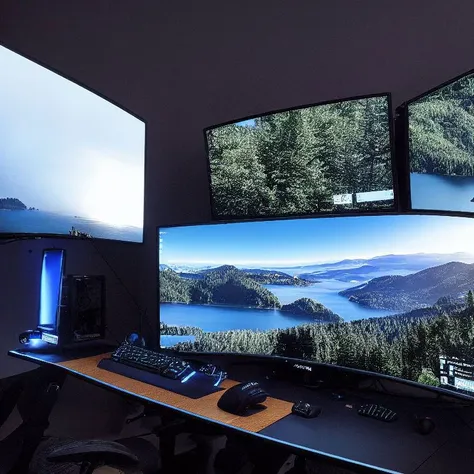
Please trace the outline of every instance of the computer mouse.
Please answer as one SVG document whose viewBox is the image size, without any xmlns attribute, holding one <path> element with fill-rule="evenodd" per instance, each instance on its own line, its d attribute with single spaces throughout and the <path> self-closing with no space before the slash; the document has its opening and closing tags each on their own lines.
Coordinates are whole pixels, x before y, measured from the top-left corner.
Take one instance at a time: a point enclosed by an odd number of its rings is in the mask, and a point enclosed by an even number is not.
<svg viewBox="0 0 474 474">
<path fill-rule="evenodd" d="M 249 414 L 249 409 L 264 402 L 268 395 L 260 386 L 258 382 L 245 382 L 237 385 L 225 391 L 217 403 L 218 407 L 227 412 L 238 415 L 245 415 Z"/>
<path fill-rule="evenodd" d="M 421 434 L 424 435 L 430 434 L 435 428 L 435 424 L 433 420 L 429 417 L 421 417 L 416 419 L 416 431 Z"/>
</svg>

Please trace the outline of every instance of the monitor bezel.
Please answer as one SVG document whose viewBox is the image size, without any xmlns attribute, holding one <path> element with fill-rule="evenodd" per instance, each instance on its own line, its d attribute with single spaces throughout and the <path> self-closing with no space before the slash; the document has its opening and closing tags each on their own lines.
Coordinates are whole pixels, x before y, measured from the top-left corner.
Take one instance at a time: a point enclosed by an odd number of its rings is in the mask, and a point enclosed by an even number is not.
<svg viewBox="0 0 474 474">
<path fill-rule="evenodd" d="M 118 239 L 95 237 L 89 238 L 72 236 L 68 234 L 59 234 L 46 232 L 42 233 L 14 232 L 0 232 L 0 242 L 3 240 L 23 240 L 48 238 L 78 240 L 98 240 L 108 242 L 115 242 L 138 245 L 143 245 L 145 233 L 146 186 L 146 172 L 148 161 L 148 122 L 141 116 L 89 86 L 79 81 L 51 66 L 29 55 L 24 53 L 20 50 L 7 45 L 0 41 L 0 46 L 14 53 L 59 76 L 88 91 L 113 105 L 137 119 L 143 123 L 145 127 L 144 142 L 144 148 L 143 152 L 144 156 L 143 169 L 144 189 L 145 189 L 143 201 L 143 221 L 141 241 L 122 240 Z"/>
<path fill-rule="evenodd" d="M 474 74 L 474 69 L 456 76 L 404 102 L 395 109 L 395 146 L 396 160 L 398 164 L 398 183 L 400 194 L 400 210 L 426 214 L 463 217 L 474 217 L 474 212 L 447 210 L 425 209 L 413 207 L 412 199 L 410 174 L 411 170 L 410 163 L 409 140 L 409 107 L 414 103 L 466 77 Z"/>
<path fill-rule="evenodd" d="M 400 209 L 399 198 L 398 175 L 398 169 L 396 161 L 395 134 L 395 128 L 392 97 L 390 91 L 370 94 L 354 96 L 294 106 L 286 108 L 273 110 L 258 114 L 255 114 L 231 120 L 204 128 L 203 133 L 207 170 L 209 199 L 211 211 L 212 219 L 216 221 L 223 222 L 250 220 L 260 220 L 311 217 L 319 216 L 326 217 L 333 215 L 341 216 L 356 215 L 363 213 L 397 213 Z M 228 125 L 238 123 L 242 121 L 249 120 L 285 112 L 339 103 L 368 99 L 378 97 L 383 97 L 387 99 L 387 111 L 389 126 L 389 134 L 392 180 L 392 187 L 394 195 L 392 207 L 364 210 L 359 209 L 341 210 L 337 212 L 333 211 L 322 211 L 317 213 L 291 214 L 256 215 L 236 216 L 220 216 L 217 212 L 212 187 L 212 177 L 207 133 L 212 130 Z"/>
<path fill-rule="evenodd" d="M 171 353 L 185 358 L 215 356 L 229 356 L 279 361 L 289 364 L 297 363 L 343 371 L 373 378 L 381 378 L 439 394 L 474 402 L 474 393 L 470 395 L 460 392 L 452 391 L 446 388 L 432 386 L 387 374 L 344 366 L 276 355 L 255 354 L 234 352 L 216 352 L 178 351 L 161 346 L 161 338 L 160 325 L 161 321 L 160 304 L 160 279 L 159 275 L 160 255 L 159 247 L 160 231 L 169 228 L 174 228 L 198 226 L 208 226 L 256 222 L 262 222 L 262 219 L 250 219 L 238 221 L 232 220 L 225 221 L 199 222 L 178 224 L 162 225 L 156 227 L 156 287 L 157 309 L 157 327 L 155 343 L 157 350 Z M 309 219 L 349 217 L 354 218 L 360 217 L 398 216 L 404 216 L 408 215 L 417 216 L 431 215 L 443 217 L 456 217 L 473 218 L 472 215 L 464 216 L 446 215 L 435 212 L 408 211 L 395 213 L 391 212 L 382 213 L 378 212 L 343 215 L 337 214 L 299 217 L 295 219 Z M 277 217 L 265 219 L 265 221 L 284 220 L 294 220 L 295 216 L 282 218 Z"/>
</svg>

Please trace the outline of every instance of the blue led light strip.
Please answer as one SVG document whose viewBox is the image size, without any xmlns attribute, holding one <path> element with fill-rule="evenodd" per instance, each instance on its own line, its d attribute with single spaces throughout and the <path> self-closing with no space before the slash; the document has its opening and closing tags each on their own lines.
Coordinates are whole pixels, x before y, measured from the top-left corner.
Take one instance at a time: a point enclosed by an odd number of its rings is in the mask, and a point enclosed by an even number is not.
<svg viewBox="0 0 474 474">
<path fill-rule="evenodd" d="M 185 383 L 196 374 L 196 371 L 194 371 L 192 372 L 186 376 L 181 380 L 181 383 Z"/>
<path fill-rule="evenodd" d="M 214 385 L 216 387 L 219 385 L 222 379 L 222 372 L 219 376 L 218 380 L 217 381 Z"/>
</svg>

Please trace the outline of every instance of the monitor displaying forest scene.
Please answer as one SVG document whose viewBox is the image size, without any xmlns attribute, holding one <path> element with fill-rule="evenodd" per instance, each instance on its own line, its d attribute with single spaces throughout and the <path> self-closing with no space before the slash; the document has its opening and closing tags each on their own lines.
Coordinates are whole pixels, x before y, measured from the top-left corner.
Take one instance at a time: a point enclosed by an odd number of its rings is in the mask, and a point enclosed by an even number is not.
<svg viewBox="0 0 474 474">
<path fill-rule="evenodd" d="M 373 216 L 355 216 L 276 220 L 159 228 L 159 301 L 161 346 L 183 351 L 243 353 L 290 357 L 354 368 L 465 392 L 474 392 L 473 362 L 474 304 L 474 220 L 460 217 L 386 214 Z"/>
<path fill-rule="evenodd" d="M 306 215 L 324 212 L 331 213 L 393 208 L 394 202 L 391 144 L 391 115 L 389 95 L 378 95 L 298 108 L 267 114 L 206 129 L 205 134 L 209 163 L 213 213 L 215 218 L 222 219 L 275 216 Z"/>
<path fill-rule="evenodd" d="M 474 73 L 470 73 L 415 100 L 408 103 L 408 126 L 411 202 L 412 208 L 422 210 L 436 210 L 462 212 L 474 212 Z"/>
</svg>

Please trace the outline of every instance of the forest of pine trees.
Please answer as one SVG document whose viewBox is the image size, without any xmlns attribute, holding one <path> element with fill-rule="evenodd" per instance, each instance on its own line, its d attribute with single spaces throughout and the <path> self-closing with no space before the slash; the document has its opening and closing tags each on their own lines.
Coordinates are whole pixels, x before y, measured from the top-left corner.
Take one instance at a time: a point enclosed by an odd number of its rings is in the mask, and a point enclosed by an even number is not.
<svg viewBox="0 0 474 474">
<path fill-rule="evenodd" d="M 335 364 L 382 373 L 424 383 L 437 384 L 439 379 L 439 355 L 456 356 L 466 359 L 474 357 L 474 303 L 471 292 L 466 298 L 466 305 L 454 304 L 441 304 L 399 315 L 332 324 L 306 324 L 286 329 L 278 329 L 266 331 L 235 330 L 212 333 L 199 333 L 196 327 L 188 332 L 184 330 L 179 334 L 193 334 L 197 337 L 194 342 L 182 342 L 173 347 L 179 350 L 192 351 L 228 352 L 274 355 L 313 360 L 318 362 Z M 176 334 L 175 330 L 166 327 L 166 334 Z"/>
<path fill-rule="evenodd" d="M 205 332 L 197 327 L 177 327 L 161 322 L 160 331 L 162 335 L 194 335 L 194 341 L 176 343 L 174 348 L 185 351 L 246 353 L 283 356 L 362 369 L 435 385 L 439 383 L 439 359 L 440 355 L 474 360 L 474 294 L 472 289 L 465 289 L 464 298 L 443 296 L 432 307 L 422 307 L 397 315 L 346 322 L 317 302 L 303 298 L 291 304 L 283 306 L 282 311 L 288 308 L 295 313 L 302 311 L 317 315 L 315 321 L 321 320 L 326 322 L 306 323 L 289 328 L 262 331 L 254 330 L 234 330 L 214 332 Z M 249 280 L 244 272 L 228 264 L 206 272 L 203 280 L 186 280 L 170 269 L 160 270 L 160 302 L 170 301 L 188 303 L 222 304 L 230 298 L 234 304 L 243 298 L 246 306 L 252 301 L 251 306 L 265 306 L 280 307 L 278 299 L 255 281 Z"/>
<path fill-rule="evenodd" d="M 373 97 L 295 110 L 264 116 L 244 125 L 234 124 L 213 129 L 207 132 L 213 197 L 216 215 L 230 217 L 300 214 L 334 210 L 333 195 L 340 194 L 393 189 L 390 147 L 390 137 L 387 101 L 385 97 Z M 381 202 L 391 206 L 392 201 Z M 367 209 L 372 204 L 366 202 Z"/>
<path fill-rule="evenodd" d="M 417 173 L 473 176 L 474 169 L 474 75 L 469 75 L 409 105 L 409 143 L 411 171 Z"/>
<path fill-rule="evenodd" d="M 259 283 L 250 278 L 242 271 L 230 265 L 224 265 L 208 272 L 202 280 L 195 280 L 183 278 L 170 269 L 159 271 L 160 290 L 160 302 L 174 302 L 200 304 L 223 304 L 263 308 L 280 308 L 281 304 L 276 296 Z"/>
</svg>

